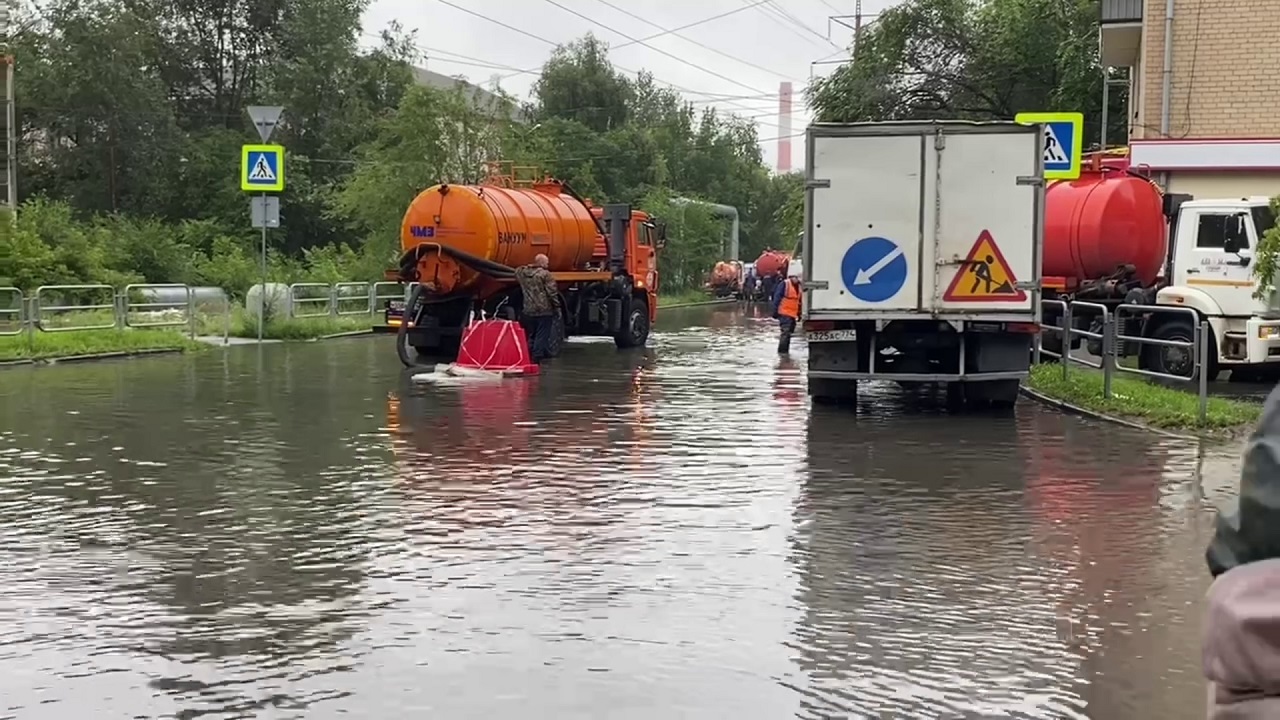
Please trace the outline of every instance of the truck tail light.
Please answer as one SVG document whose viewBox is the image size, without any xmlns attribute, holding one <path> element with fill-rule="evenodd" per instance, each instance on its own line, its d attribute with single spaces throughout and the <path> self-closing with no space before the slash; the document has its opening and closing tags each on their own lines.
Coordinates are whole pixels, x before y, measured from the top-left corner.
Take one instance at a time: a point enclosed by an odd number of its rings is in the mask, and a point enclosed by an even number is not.
<svg viewBox="0 0 1280 720">
<path fill-rule="evenodd" d="M 1014 333 L 1035 334 L 1040 332 L 1041 326 L 1037 323 L 1015 323 L 1011 322 L 1006 324 L 1006 331 Z"/>
<path fill-rule="evenodd" d="M 804 321 L 803 329 L 807 332 L 822 331 L 826 331 L 834 329 L 835 323 L 832 321 L 814 320 Z"/>
</svg>

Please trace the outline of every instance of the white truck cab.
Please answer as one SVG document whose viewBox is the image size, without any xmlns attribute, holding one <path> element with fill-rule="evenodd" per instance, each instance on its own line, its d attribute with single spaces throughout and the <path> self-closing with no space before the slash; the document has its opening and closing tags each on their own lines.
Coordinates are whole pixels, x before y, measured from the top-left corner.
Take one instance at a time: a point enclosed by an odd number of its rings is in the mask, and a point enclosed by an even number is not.
<svg viewBox="0 0 1280 720">
<path fill-rule="evenodd" d="M 1240 375 L 1252 375 L 1259 371 L 1280 373 L 1280 314 L 1270 301 L 1255 298 L 1258 287 L 1254 265 L 1259 244 L 1265 232 L 1275 226 L 1276 218 L 1265 196 L 1237 199 L 1210 199 L 1185 201 L 1178 211 L 1171 234 L 1172 260 L 1168 285 L 1156 291 L 1155 305 L 1194 309 L 1210 326 L 1214 345 L 1209 350 L 1211 380 L 1220 370 L 1229 369 Z M 1149 327 L 1145 334 L 1166 339 L 1190 340 L 1192 336 L 1186 314 L 1166 314 L 1164 321 Z M 1165 372 L 1174 368 L 1155 368 Z"/>
</svg>

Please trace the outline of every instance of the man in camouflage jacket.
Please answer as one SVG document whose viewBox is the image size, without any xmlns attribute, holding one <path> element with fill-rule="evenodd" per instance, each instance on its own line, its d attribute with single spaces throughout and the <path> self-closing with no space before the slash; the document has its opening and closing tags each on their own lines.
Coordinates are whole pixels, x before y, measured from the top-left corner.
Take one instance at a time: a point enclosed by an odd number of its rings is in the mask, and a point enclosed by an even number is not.
<svg viewBox="0 0 1280 720">
<path fill-rule="evenodd" d="M 560 307 L 561 300 L 557 285 L 548 269 L 549 259 L 545 254 L 537 254 L 533 263 L 516 268 L 515 275 L 523 294 L 522 316 L 530 336 L 529 340 L 531 358 L 536 362 L 540 362 L 552 355 L 552 335 L 556 328 L 555 319 Z"/>
</svg>

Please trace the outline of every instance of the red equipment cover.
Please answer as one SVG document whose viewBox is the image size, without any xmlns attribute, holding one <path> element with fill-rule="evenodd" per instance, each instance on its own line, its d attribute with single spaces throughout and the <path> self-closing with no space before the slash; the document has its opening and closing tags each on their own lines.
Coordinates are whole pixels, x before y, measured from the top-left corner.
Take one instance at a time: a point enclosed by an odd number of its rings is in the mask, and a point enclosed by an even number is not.
<svg viewBox="0 0 1280 720">
<path fill-rule="evenodd" d="M 457 360 L 454 364 L 459 367 L 514 374 L 538 374 L 539 366 L 531 361 L 526 333 L 518 322 L 499 319 L 475 321 L 464 329 Z"/>
</svg>

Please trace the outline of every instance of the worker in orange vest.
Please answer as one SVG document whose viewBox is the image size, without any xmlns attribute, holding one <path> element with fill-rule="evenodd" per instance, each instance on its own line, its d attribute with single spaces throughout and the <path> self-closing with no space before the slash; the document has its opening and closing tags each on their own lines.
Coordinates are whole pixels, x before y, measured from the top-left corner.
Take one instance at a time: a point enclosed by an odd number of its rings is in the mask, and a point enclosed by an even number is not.
<svg viewBox="0 0 1280 720">
<path fill-rule="evenodd" d="M 784 281 L 779 283 L 775 289 L 772 298 L 773 310 L 773 317 L 779 321 L 780 332 L 778 352 L 781 356 L 789 354 L 790 341 L 801 313 L 801 285 L 799 275 L 793 273 Z"/>
</svg>

